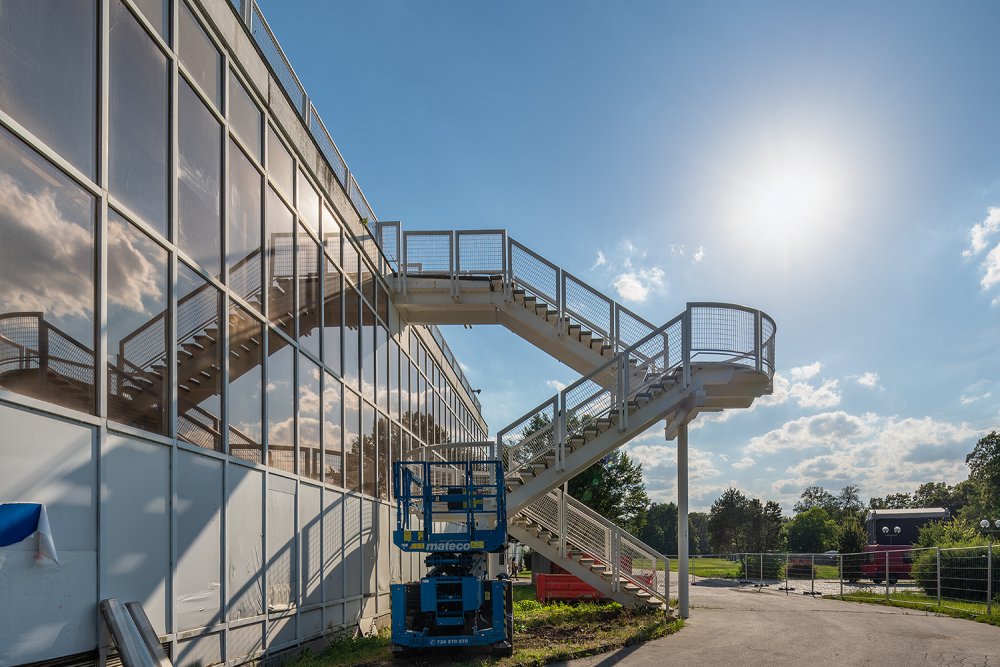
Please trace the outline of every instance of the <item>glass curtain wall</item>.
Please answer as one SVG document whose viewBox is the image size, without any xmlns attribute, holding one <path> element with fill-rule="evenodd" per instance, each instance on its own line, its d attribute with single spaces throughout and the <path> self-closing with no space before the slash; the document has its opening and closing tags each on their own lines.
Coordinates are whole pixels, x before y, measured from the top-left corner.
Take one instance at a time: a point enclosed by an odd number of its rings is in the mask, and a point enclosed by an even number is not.
<svg viewBox="0 0 1000 667">
<path fill-rule="evenodd" d="M 95 415 L 111 422 L 382 499 L 391 496 L 391 461 L 421 445 L 482 439 L 485 435 L 424 343 L 432 338 L 400 321 L 383 282 L 316 181 L 200 15 L 183 0 L 109 0 L 108 35 L 101 37 L 98 0 L 16 0 L 3 3 L 0 35 L 0 389 L 68 411 Z M 107 83 L 99 82 L 102 39 L 108 40 Z M 106 330 L 106 349 L 98 349 L 100 330 Z"/>
</svg>

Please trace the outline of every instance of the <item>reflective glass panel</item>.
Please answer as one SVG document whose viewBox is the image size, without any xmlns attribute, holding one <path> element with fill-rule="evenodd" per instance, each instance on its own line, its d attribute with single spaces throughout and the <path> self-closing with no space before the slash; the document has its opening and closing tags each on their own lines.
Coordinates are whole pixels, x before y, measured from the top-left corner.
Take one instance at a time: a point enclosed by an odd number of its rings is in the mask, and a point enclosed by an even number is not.
<svg viewBox="0 0 1000 667">
<path fill-rule="evenodd" d="M 266 215 L 267 273 L 267 295 L 269 320 L 289 336 L 294 336 L 294 216 L 273 189 L 268 188 Z"/>
<path fill-rule="evenodd" d="M 323 390 L 323 417 L 324 481 L 340 486 L 344 486 L 343 473 L 343 440 L 344 436 L 342 428 L 342 396 L 343 390 L 340 381 L 330 374 L 326 374 Z"/>
<path fill-rule="evenodd" d="M 388 388 L 389 410 L 390 416 L 397 420 L 400 419 L 400 395 L 399 372 L 399 349 L 395 339 L 391 337 L 388 342 L 388 362 L 387 366 L 388 378 Z"/>
<path fill-rule="evenodd" d="M 295 472 L 295 443 L 294 402 L 295 383 L 294 376 L 294 348 L 281 336 L 269 330 L 268 343 L 267 378 L 266 390 L 268 435 L 267 449 L 269 465 L 288 472 Z"/>
<path fill-rule="evenodd" d="M 346 241 L 346 236 L 342 245 L 343 259 L 343 268 L 346 276 L 353 284 L 358 285 L 359 281 L 358 273 L 359 269 L 359 258 L 357 249 L 352 244 Z"/>
<path fill-rule="evenodd" d="M 222 56 L 185 2 L 180 2 L 178 19 L 178 52 L 185 67 L 216 107 L 220 109 L 222 84 Z"/>
<path fill-rule="evenodd" d="M 251 312 L 232 302 L 229 313 L 229 440 L 229 451 L 233 456 L 256 463 L 264 463 L 262 452 L 263 347 L 264 337 L 264 324 L 253 316 Z"/>
<path fill-rule="evenodd" d="M 221 170 L 221 125 L 183 79 L 179 85 L 179 110 L 178 211 L 179 247 L 214 276 L 219 276 L 221 269 L 221 212 L 220 208 Z"/>
<path fill-rule="evenodd" d="M 229 283 L 234 292 L 246 300 L 259 311 L 264 312 L 261 297 L 262 274 L 261 237 L 262 177 L 236 143 L 231 141 L 229 155 L 229 191 L 227 260 L 230 274 Z"/>
<path fill-rule="evenodd" d="M 294 165 L 291 155 L 277 136 L 273 128 L 269 126 L 268 131 L 267 160 L 267 169 L 269 177 L 278 189 L 290 200 L 293 195 Z"/>
<path fill-rule="evenodd" d="M 343 295 L 343 278 L 333 262 L 325 258 L 324 291 L 323 295 L 324 303 L 323 315 L 324 319 L 323 332 L 323 359 L 325 364 L 339 374 L 342 372 L 341 361 L 341 351 Z"/>
<path fill-rule="evenodd" d="M 319 246 L 300 224 L 297 247 L 298 261 L 297 265 L 298 275 L 298 289 L 299 343 L 302 348 L 312 353 L 318 359 L 320 355 L 320 322 L 321 314 L 319 290 L 320 286 L 319 268 L 322 255 Z"/>
<path fill-rule="evenodd" d="M 315 189 L 300 168 L 299 173 L 297 200 L 297 205 L 298 211 L 301 217 L 314 232 L 319 232 L 320 207 L 319 198 Z"/>
<path fill-rule="evenodd" d="M 343 350 L 343 377 L 349 386 L 357 387 L 359 381 L 360 359 L 360 332 L 361 328 L 360 309 L 360 297 L 353 288 L 345 288 L 344 307 L 345 326 L 343 330 L 344 341 Z"/>
<path fill-rule="evenodd" d="M 323 214 L 322 226 L 323 232 L 322 236 L 324 245 L 326 251 L 338 265 L 342 265 L 341 248 L 341 226 L 339 220 L 327 205 L 323 203 Z"/>
<path fill-rule="evenodd" d="M 113 0 L 111 4 L 110 37 L 109 165 L 108 170 L 111 192 L 117 199 L 163 235 L 167 237 L 169 129 L 169 72 L 167 59 L 120 0 Z"/>
<path fill-rule="evenodd" d="M 375 356 L 376 366 L 375 370 L 376 378 L 376 403 L 378 408 L 384 412 L 388 412 L 389 399 L 388 394 L 388 351 L 387 332 L 384 326 L 380 323 L 376 322 L 375 331 Z"/>
<path fill-rule="evenodd" d="M 298 407 L 299 429 L 299 446 L 300 474 L 313 479 L 320 480 L 322 476 L 322 452 L 320 444 L 321 404 L 321 371 L 317 365 L 304 356 L 299 355 L 299 402 Z"/>
<path fill-rule="evenodd" d="M 373 497 L 377 496 L 377 488 L 379 477 L 377 463 L 377 434 L 375 426 L 375 411 L 368 403 L 362 402 L 361 428 L 363 460 L 362 465 L 363 493 Z"/>
<path fill-rule="evenodd" d="M 169 272 L 167 251 L 112 210 L 109 210 L 107 231 L 108 357 L 108 416 L 111 420 L 155 433 L 167 435 L 169 431 L 170 373 L 167 354 L 170 330 L 167 305 Z"/>
<path fill-rule="evenodd" d="M 222 349 L 220 320 L 221 292 L 193 270 L 182 263 L 179 265 L 176 289 L 177 299 L 177 353 L 178 437 L 192 444 L 221 452 Z"/>
<path fill-rule="evenodd" d="M 88 176 L 95 178 L 96 74 L 97 3 L 92 0 L 67 3 L 61 0 L 24 0 L 13 2 L 0 2 L 0 107 L 29 131 Z"/>
<path fill-rule="evenodd" d="M 388 500 L 389 494 L 390 468 L 389 464 L 391 451 L 391 431 L 388 418 L 382 412 L 377 412 L 377 466 L 378 476 L 376 484 L 378 497 L 383 500 Z"/>
<path fill-rule="evenodd" d="M 375 282 L 373 274 L 367 262 L 362 260 L 359 265 L 362 295 L 373 309 L 375 308 Z"/>
<path fill-rule="evenodd" d="M 164 40 L 169 44 L 170 20 L 170 4 L 169 0 L 133 0 L 146 19 Z"/>
<path fill-rule="evenodd" d="M 94 246 L 95 202 L 93 197 L 5 130 L 0 127 L 0 286 L 0 388 L 91 413 L 95 409 L 94 308 Z"/>
<path fill-rule="evenodd" d="M 362 448 L 360 419 L 361 407 L 360 397 L 354 392 L 345 388 L 344 395 L 344 443 L 346 463 L 345 470 L 345 488 L 352 491 L 361 491 L 361 452 Z"/>
<path fill-rule="evenodd" d="M 240 81 L 234 73 L 230 71 L 229 82 L 229 118 L 231 126 L 242 141 L 246 145 L 255 161 L 261 163 L 263 118 L 260 110 Z"/>
<path fill-rule="evenodd" d="M 360 331 L 361 349 L 362 395 L 370 399 L 375 399 L 375 321 L 373 313 L 369 306 L 364 305 L 362 312 L 362 326 Z"/>
</svg>

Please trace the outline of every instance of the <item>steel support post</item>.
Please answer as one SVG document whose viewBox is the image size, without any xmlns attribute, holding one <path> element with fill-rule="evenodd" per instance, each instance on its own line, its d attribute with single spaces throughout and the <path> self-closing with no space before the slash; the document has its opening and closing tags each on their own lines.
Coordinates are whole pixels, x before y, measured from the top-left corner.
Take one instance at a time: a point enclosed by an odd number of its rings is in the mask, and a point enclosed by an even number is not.
<svg viewBox="0 0 1000 667">
<path fill-rule="evenodd" d="M 890 597 L 889 588 L 889 557 L 887 551 L 883 553 L 885 560 L 885 599 L 887 603 Z"/>
<path fill-rule="evenodd" d="M 815 556 L 813 553 L 811 556 L 811 563 L 810 572 L 811 586 L 810 595 L 815 595 Z"/>
<path fill-rule="evenodd" d="M 990 615 L 992 610 L 992 578 L 993 574 L 992 569 L 992 562 L 993 544 L 991 542 L 988 548 L 987 561 L 987 615 Z"/>
<path fill-rule="evenodd" d="M 936 566 L 937 588 L 937 601 L 939 608 L 942 602 L 941 581 L 941 551 L 940 547 L 936 547 Z"/>
<path fill-rule="evenodd" d="M 786 575 L 785 580 L 785 584 L 786 597 L 789 593 L 789 555 L 790 554 L 786 553 L 785 573 Z"/>
<path fill-rule="evenodd" d="M 764 554 L 762 553 L 760 554 L 759 573 L 759 581 L 761 590 L 763 586 L 763 573 L 764 567 L 763 569 Z"/>
<path fill-rule="evenodd" d="M 843 560 L 843 554 L 838 554 L 839 575 L 840 597 L 843 600 L 843 585 L 844 581 Z"/>
<path fill-rule="evenodd" d="M 678 524 L 678 581 L 679 613 L 680 617 L 689 618 L 689 589 L 690 585 L 688 577 L 689 569 L 688 505 L 688 426 L 685 422 L 679 426 L 677 438 L 678 512 L 677 520 Z"/>
</svg>

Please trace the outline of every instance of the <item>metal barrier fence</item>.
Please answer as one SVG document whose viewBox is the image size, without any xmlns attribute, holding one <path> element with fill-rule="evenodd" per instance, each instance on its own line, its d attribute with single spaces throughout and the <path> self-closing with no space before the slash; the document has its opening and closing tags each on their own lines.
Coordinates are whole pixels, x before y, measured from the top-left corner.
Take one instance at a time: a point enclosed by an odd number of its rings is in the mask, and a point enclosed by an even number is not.
<svg viewBox="0 0 1000 667">
<path fill-rule="evenodd" d="M 1000 615 L 1000 545 L 983 546 L 944 548 L 913 548 L 905 546 L 881 546 L 876 550 L 857 553 L 741 553 L 692 555 L 689 561 L 689 571 L 692 585 L 703 579 L 730 579 L 740 586 L 750 585 L 792 593 L 829 596 L 845 600 L 868 601 L 883 601 L 917 607 L 954 609 L 972 615 Z M 670 562 L 677 563 L 676 557 L 670 556 Z"/>
</svg>

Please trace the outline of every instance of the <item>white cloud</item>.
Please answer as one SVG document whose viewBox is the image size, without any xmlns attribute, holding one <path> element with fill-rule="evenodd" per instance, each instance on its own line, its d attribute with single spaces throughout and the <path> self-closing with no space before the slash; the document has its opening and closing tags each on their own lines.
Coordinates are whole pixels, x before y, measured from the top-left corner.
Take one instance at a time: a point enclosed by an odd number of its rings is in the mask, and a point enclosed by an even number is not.
<svg viewBox="0 0 1000 667">
<path fill-rule="evenodd" d="M 670 244 L 669 248 L 671 255 L 675 257 L 684 257 L 686 253 L 686 249 L 685 245 L 681 244 Z"/>
<path fill-rule="evenodd" d="M 545 382 L 546 386 L 558 392 L 563 390 L 567 385 L 567 384 L 554 379 L 550 379 Z"/>
<path fill-rule="evenodd" d="M 877 386 L 879 379 L 879 373 L 869 371 L 864 373 L 855 380 L 860 385 L 869 388 L 873 388 Z"/>
<path fill-rule="evenodd" d="M 1000 242 L 989 252 L 982 266 L 983 274 L 980 283 L 983 288 L 987 289 L 992 287 L 1000 282 Z"/>
<path fill-rule="evenodd" d="M 962 405 L 968 405 L 991 397 L 993 393 L 987 389 L 992 383 L 990 379 L 983 378 L 973 383 L 965 388 L 960 396 L 959 400 Z"/>
<path fill-rule="evenodd" d="M 705 255 L 705 250 L 704 246 L 699 246 L 696 250 L 692 256 L 693 261 L 696 263 L 700 262 L 704 259 Z"/>
<path fill-rule="evenodd" d="M 1000 207 L 990 207 L 987 212 L 986 218 L 982 222 L 975 225 L 971 228 L 969 233 L 970 239 L 970 247 L 963 252 L 963 256 L 969 257 L 980 252 L 987 247 L 988 243 L 987 239 L 995 233 L 1000 231 Z"/>
<path fill-rule="evenodd" d="M 608 263 L 606 257 L 602 251 L 598 250 L 596 254 L 596 258 L 594 263 L 591 268 L 593 270 L 606 265 Z"/>
<path fill-rule="evenodd" d="M 821 371 L 822 367 L 821 362 L 817 361 L 815 363 L 797 367 L 793 367 L 790 371 L 790 377 L 794 380 L 808 380 L 815 376 Z"/>
<path fill-rule="evenodd" d="M 744 457 L 739 460 L 733 463 L 732 467 L 736 469 L 741 470 L 749 468 L 755 465 L 756 461 L 750 457 Z"/>
<path fill-rule="evenodd" d="M 839 381 L 835 379 L 825 380 L 821 386 L 817 387 L 807 383 L 797 383 L 793 385 L 789 393 L 799 407 L 808 408 L 828 408 L 840 405 L 841 395 L 839 391 Z"/>
<path fill-rule="evenodd" d="M 617 275 L 612 283 L 620 298 L 626 301 L 641 302 L 645 301 L 651 291 L 658 291 L 664 288 L 664 271 L 658 267 L 627 271 Z"/>
</svg>

